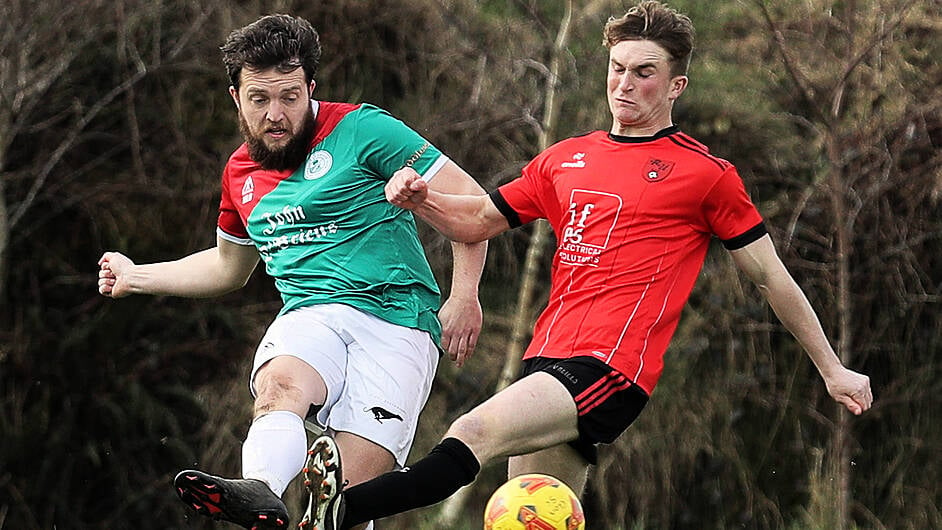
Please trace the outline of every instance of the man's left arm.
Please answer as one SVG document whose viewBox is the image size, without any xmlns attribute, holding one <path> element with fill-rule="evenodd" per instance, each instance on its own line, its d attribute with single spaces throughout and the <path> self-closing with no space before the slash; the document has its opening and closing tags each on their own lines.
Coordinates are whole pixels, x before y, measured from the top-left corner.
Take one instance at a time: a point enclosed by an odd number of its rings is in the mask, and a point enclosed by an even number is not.
<svg viewBox="0 0 942 530">
<path fill-rule="evenodd" d="M 769 236 L 765 235 L 759 239 L 739 249 L 730 251 L 735 263 L 757 286 L 769 303 L 776 315 L 807 353 L 823 378 L 830 395 L 856 416 L 870 408 L 873 400 L 869 377 L 846 368 L 833 350 L 809 301 L 781 261 Z"/>
<path fill-rule="evenodd" d="M 442 306 L 439 315 L 443 327 L 442 345 L 456 364 L 460 366 L 469 358 L 476 346 L 483 321 L 483 315 L 478 294 L 478 288 L 486 258 L 487 240 L 476 243 L 452 242 L 453 261 L 452 282 L 449 296 Z M 439 192 L 453 194 L 484 194 L 484 190 L 476 181 L 454 162 L 448 161 L 433 177 L 429 183 L 429 188 Z"/>
</svg>

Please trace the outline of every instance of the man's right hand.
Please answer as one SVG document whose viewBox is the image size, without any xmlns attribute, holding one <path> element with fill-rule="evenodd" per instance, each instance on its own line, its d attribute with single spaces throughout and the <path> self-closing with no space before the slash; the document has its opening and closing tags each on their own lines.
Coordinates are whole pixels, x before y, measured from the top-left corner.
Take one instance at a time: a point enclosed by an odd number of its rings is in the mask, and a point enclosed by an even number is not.
<svg viewBox="0 0 942 530">
<path fill-rule="evenodd" d="M 408 210 L 413 210 L 424 202 L 428 196 L 428 184 L 415 170 L 410 167 L 404 167 L 394 173 L 385 186 L 385 194 L 387 201 L 396 206 Z"/>
<path fill-rule="evenodd" d="M 121 298 L 131 294 L 125 275 L 135 264 L 128 258 L 122 254 L 115 252 L 105 252 L 98 262 L 100 267 L 98 285 L 99 294 L 113 298 Z"/>
<path fill-rule="evenodd" d="M 824 377 L 827 389 L 834 400 L 843 405 L 854 415 L 859 415 L 871 408 L 873 401 L 873 396 L 869 377 L 841 366 L 835 373 Z"/>
</svg>

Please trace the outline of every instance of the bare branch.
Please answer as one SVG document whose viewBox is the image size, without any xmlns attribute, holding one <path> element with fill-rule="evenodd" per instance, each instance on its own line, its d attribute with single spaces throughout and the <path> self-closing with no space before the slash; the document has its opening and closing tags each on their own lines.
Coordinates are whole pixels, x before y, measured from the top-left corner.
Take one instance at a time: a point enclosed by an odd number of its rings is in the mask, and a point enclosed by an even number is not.
<svg viewBox="0 0 942 530">
<path fill-rule="evenodd" d="M 801 73 L 788 47 L 783 33 L 772 16 L 765 0 L 754 0 L 761 13 L 772 36 L 782 59 L 782 62 L 794 84 L 807 104 L 825 125 L 829 124 L 826 113 L 815 103 L 814 94 L 810 81 Z"/>
<path fill-rule="evenodd" d="M 29 209 L 44 186 L 49 176 L 62 159 L 76 144 L 87 126 L 116 98 L 127 91 L 147 75 L 149 66 L 138 63 L 137 68 L 129 77 L 111 90 L 91 106 L 71 128 L 41 168 L 24 198 L 11 212 L 8 223 L 8 229 L 13 230 Z M 182 51 L 193 36 L 197 35 L 214 7 L 209 10 L 205 11 L 193 21 L 188 29 L 181 37 L 171 53 L 162 60 L 172 60 Z"/>
<path fill-rule="evenodd" d="M 907 4 L 902 7 L 896 12 L 897 18 L 889 24 L 883 26 L 883 31 L 873 37 L 868 44 L 858 51 L 857 55 L 849 60 L 846 64 L 842 75 L 835 86 L 831 106 L 831 116 L 837 118 L 847 83 L 851 75 L 877 45 L 884 42 L 893 32 L 897 30 L 904 20 L 905 20 L 909 10 L 916 4 L 917 0 L 909 0 Z"/>
</svg>

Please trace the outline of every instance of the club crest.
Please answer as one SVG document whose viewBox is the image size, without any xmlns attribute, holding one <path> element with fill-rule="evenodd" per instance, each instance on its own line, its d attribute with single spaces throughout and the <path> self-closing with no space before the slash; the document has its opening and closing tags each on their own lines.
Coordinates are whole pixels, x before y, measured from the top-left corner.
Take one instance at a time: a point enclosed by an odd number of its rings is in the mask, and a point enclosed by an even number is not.
<svg viewBox="0 0 942 530">
<path fill-rule="evenodd" d="M 665 179 L 671 172 L 676 162 L 652 158 L 643 166 L 643 176 L 646 181 L 651 182 L 657 182 Z"/>
<path fill-rule="evenodd" d="M 330 153 L 324 150 L 317 150 L 310 155 L 305 166 L 304 178 L 307 180 L 315 180 L 325 175 L 330 170 L 333 161 Z"/>
</svg>

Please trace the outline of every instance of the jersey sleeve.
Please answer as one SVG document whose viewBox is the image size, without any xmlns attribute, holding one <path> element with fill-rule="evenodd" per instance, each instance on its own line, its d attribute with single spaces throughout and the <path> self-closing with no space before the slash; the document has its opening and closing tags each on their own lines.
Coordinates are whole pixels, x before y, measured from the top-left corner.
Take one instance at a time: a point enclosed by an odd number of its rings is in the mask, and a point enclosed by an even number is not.
<svg viewBox="0 0 942 530">
<path fill-rule="evenodd" d="M 374 172 L 379 179 L 388 180 L 395 171 L 407 166 L 411 167 L 426 180 L 430 180 L 445 164 L 448 159 L 432 144 L 411 128 L 382 109 L 371 105 L 363 104 L 357 118 L 357 134 L 363 163 Z"/>
<path fill-rule="evenodd" d="M 229 165 L 227 165 L 223 172 L 221 189 L 222 187 L 217 226 L 217 234 L 224 239 L 233 243 L 243 245 L 252 245 L 253 243 L 249 237 L 244 223 L 241 218 L 233 202 L 232 195 L 229 184 Z"/>
<path fill-rule="evenodd" d="M 734 167 L 730 166 L 723 173 L 706 195 L 703 202 L 703 213 L 712 231 L 723 243 L 726 248 L 730 250 L 741 248 L 758 239 L 767 233 L 762 217 L 746 192 L 744 184 Z"/>
<path fill-rule="evenodd" d="M 507 218 L 511 227 L 523 225 L 540 218 L 547 218 L 554 227 L 560 215 L 559 202 L 556 198 L 556 194 L 549 177 L 550 159 L 548 150 L 537 156 L 523 168 L 520 177 L 508 183 L 501 186 L 491 194 L 491 198 L 495 205 Z"/>
</svg>

